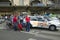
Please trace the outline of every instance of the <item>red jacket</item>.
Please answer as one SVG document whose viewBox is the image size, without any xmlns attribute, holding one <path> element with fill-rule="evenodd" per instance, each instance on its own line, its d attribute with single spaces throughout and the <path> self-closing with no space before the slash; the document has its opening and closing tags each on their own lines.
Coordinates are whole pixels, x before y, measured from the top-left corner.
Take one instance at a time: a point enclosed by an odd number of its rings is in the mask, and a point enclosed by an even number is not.
<svg viewBox="0 0 60 40">
<path fill-rule="evenodd" d="M 14 22 L 12 23 L 17 22 L 17 18 L 18 17 L 14 16 L 13 21 Z"/>
<path fill-rule="evenodd" d="M 25 19 L 27 21 L 25 22 L 30 22 L 30 19 L 27 15 Z"/>
</svg>

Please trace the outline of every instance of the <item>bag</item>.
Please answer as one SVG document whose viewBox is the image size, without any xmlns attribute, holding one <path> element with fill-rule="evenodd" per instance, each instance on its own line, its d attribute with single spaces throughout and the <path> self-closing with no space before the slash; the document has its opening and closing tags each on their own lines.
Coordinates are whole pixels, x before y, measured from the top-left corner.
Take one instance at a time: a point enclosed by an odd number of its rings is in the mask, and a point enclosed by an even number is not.
<svg viewBox="0 0 60 40">
<path fill-rule="evenodd" d="M 22 30 L 22 24 L 18 24 L 18 29 L 21 30 Z"/>
</svg>

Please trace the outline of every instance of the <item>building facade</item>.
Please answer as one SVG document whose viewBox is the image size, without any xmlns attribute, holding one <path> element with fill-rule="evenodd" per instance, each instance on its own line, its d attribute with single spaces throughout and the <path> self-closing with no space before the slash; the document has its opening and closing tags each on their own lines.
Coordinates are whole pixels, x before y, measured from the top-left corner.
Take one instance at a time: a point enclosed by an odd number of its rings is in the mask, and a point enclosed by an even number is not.
<svg viewBox="0 0 60 40">
<path fill-rule="evenodd" d="M 47 6 L 51 7 L 54 8 L 52 7 L 56 8 L 58 4 L 59 5 L 60 5 L 60 1 L 58 0 L 0 0 L 0 14 L 4 14 L 5 12 L 5 14 L 12 13 L 14 10 L 17 11 L 21 12 L 21 8 L 23 12 L 23 10 L 28 12 L 31 13 L 31 10 L 33 14 L 33 12 L 38 13 L 47 13 L 45 11 L 49 8 Z M 34 10 L 32 10 L 32 9 L 33 9 Z M 45 9 L 45 10 L 44 11 L 44 9 Z"/>
</svg>

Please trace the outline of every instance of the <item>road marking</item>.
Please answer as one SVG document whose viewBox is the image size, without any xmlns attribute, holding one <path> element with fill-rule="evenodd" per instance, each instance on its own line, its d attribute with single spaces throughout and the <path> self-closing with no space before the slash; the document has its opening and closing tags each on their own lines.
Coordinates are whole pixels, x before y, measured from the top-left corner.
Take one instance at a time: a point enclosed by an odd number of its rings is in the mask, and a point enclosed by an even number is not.
<svg viewBox="0 0 60 40">
<path fill-rule="evenodd" d="M 60 34 L 54 32 L 50 32 L 48 33 L 48 30 L 47 32 L 43 31 L 39 34 L 39 32 L 38 31 L 34 31 L 26 32 L 23 31 L 23 33 L 26 33 L 31 34 L 36 36 L 34 37 L 40 37 L 50 39 L 56 40 L 60 38 L 59 37 L 53 36 L 51 36 L 43 34 L 41 33 L 51 34 L 58 35 L 60 35 Z"/>
<path fill-rule="evenodd" d="M 27 40 L 35 40 L 37 39 L 30 38 Z"/>
<path fill-rule="evenodd" d="M 36 34 L 36 33 L 31 33 L 31 32 L 24 32 L 24 33 L 28 33 L 36 36 L 35 37 L 42 37 L 43 38 L 51 39 L 51 40 L 59 40 L 59 37 L 53 37 L 53 36 L 43 35 L 43 34 Z M 34 39 L 29 39 L 29 40 L 34 40 Z M 36 39 L 35 40 L 36 40 Z"/>
</svg>

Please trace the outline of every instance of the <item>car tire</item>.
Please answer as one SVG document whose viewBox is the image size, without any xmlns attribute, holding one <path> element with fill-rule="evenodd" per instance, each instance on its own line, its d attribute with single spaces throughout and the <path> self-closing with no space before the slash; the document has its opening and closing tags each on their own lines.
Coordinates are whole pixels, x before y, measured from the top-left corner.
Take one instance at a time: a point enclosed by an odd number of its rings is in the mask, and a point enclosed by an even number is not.
<svg viewBox="0 0 60 40">
<path fill-rule="evenodd" d="M 49 30 L 54 31 L 56 30 L 56 26 L 54 25 L 50 25 L 49 28 Z"/>
</svg>

